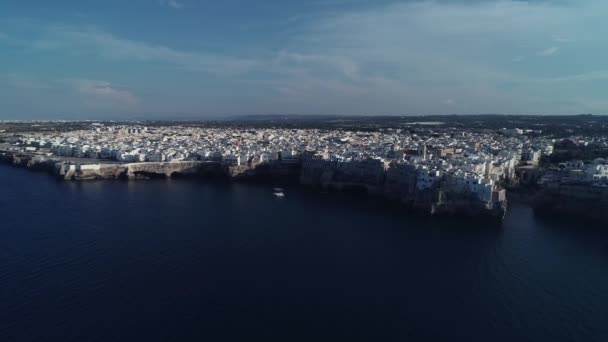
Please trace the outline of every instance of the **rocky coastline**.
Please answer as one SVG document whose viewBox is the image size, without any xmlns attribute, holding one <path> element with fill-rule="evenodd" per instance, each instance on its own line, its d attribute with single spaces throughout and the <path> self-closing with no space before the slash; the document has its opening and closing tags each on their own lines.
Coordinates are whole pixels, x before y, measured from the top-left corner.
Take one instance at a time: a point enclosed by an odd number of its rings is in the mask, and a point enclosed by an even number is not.
<svg viewBox="0 0 608 342">
<path fill-rule="evenodd" d="M 421 191 L 416 191 L 412 184 L 391 184 L 385 179 L 378 179 L 371 183 L 355 179 L 346 179 L 332 170 L 319 170 L 305 163 L 290 164 L 270 163 L 255 165 L 225 165 L 220 162 L 208 161 L 189 161 L 152 163 L 148 162 L 124 164 L 94 160 L 75 161 L 49 156 L 7 152 L 0 152 L 0 162 L 34 170 L 47 172 L 63 180 L 70 181 L 162 179 L 167 178 L 205 178 L 222 179 L 230 181 L 281 181 L 294 183 L 311 188 L 317 188 L 323 191 L 348 192 L 356 192 L 400 203 L 405 210 L 435 216 L 465 217 L 478 219 L 483 218 L 499 221 L 503 219 L 507 209 L 507 199 L 496 200 L 490 204 L 469 196 L 451 193 L 440 188 Z"/>
<path fill-rule="evenodd" d="M 608 191 L 608 187 L 602 186 L 590 186 L 587 184 L 573 181 L 560 183 L 550 184 L 540 189 L 532 198 L 531 204 L 537 214 L 544 215 L 548 215 L 554 217 L 571 217 L 584 218 L 584 221 L 608 223 Z"/>
</svg>

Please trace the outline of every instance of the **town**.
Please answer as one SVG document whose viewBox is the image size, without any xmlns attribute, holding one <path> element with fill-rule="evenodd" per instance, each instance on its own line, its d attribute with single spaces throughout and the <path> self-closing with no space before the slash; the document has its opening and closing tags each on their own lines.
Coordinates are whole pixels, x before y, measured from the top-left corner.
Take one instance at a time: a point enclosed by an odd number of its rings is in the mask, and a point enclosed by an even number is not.
<svg viewBox="0 0 608 342">
<path fill-rule="evenodd" d="M 17 132 L 7 128 L 0 133 L 0 151 L 14 159 L 26 156 L 29 163 L 52 162 L 66 179 L 117 178 L 116 165 L 195 165 L 218 165 L 234 174 L 249 175 L 272 165 L 272 170 L 288 170 L 297 165 L 297 175 L 303 184 L 343 190 L 361 188 L 370 193 L 379 193 L 415 207 L 424 206 L 426 211 L 456 213 L 463 212 L 478 213 L 470 201 L 479 204 L 483 211 L 505 214 L 507 191 L 519 192 L 523 189 L 539 189 L 538 207 L 553 210 L 571 208 L 568 199 L 575 203 L 606 203 L 608 188 L 608 164 L 604 158 L 608 147 L 608 138 L 600 136 L 573 135 L 567 138 L 558 138 L 535 127 L 486 129 L 455 127 L 439 121 L 428 121 L 374 130 L 232 126 L 222 127 L 172 124 L 168 125 L 159 124 L 107 122 L 81 122 L 72 129 L 63 131 L 32 130 Z M 113 168 L 110 177 L 98 170 Z M 152 175 L 153 171 L 138 175 Z"/>
</svg>

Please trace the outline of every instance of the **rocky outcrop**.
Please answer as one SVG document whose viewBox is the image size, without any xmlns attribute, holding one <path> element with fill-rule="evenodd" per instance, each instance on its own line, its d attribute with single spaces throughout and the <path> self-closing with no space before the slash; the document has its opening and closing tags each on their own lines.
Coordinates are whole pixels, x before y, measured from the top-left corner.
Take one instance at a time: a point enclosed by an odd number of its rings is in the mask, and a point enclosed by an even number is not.
<svg viewBox="0 0 608 342">
<path fill-rule="evenodd" d="M 33 155 L 14 153 L 0 152 L 0 162 L 11 164 L 18 167 L 25 167 L 33 170 L 42 171 L 47 171 L 52 172 L 55 170 L 55 166 L 59 161 L 55 159 L 44 156 L 38 155 Z"/>
<path fill-rule="evenodd" d="M 532 204 L 535 211 L 540 214 L 548 214 L 554 217 L 566 216 L 577 217 L 583 217 L 587 219 L 604 222 L 608 222 L 608 191 L 608 187 L 602 186 L 595 186 L 592 184 L 581 182 L 560 182 L 547 184 L 533 197 Z"/>
<path fill-rule="evenodd" d="M 127 172 L 128 168 L 124 165 L 114 164 L 104 164 L 82 165 L 78 165 L 61 163 L 57 168 L 55 173 L 60 177 L 66 180 L 89 180 L 112 179 L 123 179 L 127 178 Z"/>
<path fill-rule="evenodd" d="M 170 163 L 141 163 L 119 164 L 86 164 L 82 165 L 70 163 L 62 163 L 56 172 L 61 177 L 67 180 L 88 180 L 111 179 L 131 179 L 129 180 L 142 179 L 168 178 L 179 177 L 197 177 L 225 175 L 225 170 L 220 163 L 212 162 L 174 162 Z"/>
<path fill-rule="evenodd" d="M 449 216 L 482 217 L 499 219 L 503 219 L 507 209 L 507 204 L 506 200 L 500 201 L 494 201 L 488 203 L 481 201 L 471 194 L 451 193 L 440 190 L 437 193 L 437 199 L 431 203 L 431 213 L 436 215 Z"/>
<path fill-rule="evenodd" d="M 504 217 L 507 207 L 504 190 L 497 192 L 496 197 L 489 202 L 480 201 L 473 193 L 451 193 L 444 190 L 445 187 L 441 183 L 435 187 L 421 190 L 416 187 L 416 169 L 404 168 L 383 170 L 384 174 L 378 175 L 374 168 L 368 168 L 371 176 L 363 176 L 359 173 L 353 172 L 349 173 L 343 171 L 343 167 L 337 163 L 318 161 L 314 160 L 303 165 L 300 175 L 301 184 L 317 187 L 328 190 L 364 193 L 394 201 L 400 201 L 404 207 L 413 211 L 432 215 L 451 216 L 486 217 L 500 220 Z"/>
<path fill-rule="evenodd" d="M 139 163 L 127 164 L 127 178 L 131 179 L 144 178 L 169 178 L 178 176 L 187 177 L 192 176 L 215 175 L 220 175 L 225 174 L 225 170 L 220 163 L 216 162 L 198 161 L 181 161 L 183 162 L 145 163 Z"/>
<path fill-rule="evenodd" d="M 280 180 L 284 182 L 288 182 L 297 181 L 300 174 L 301 168 L 299 164 L 283 164 L 279 162 L 268 163 L 253 165 L 228 166 L 227 173 L 229 178 L 238 181 L 245 181 L 249 180 L 256 181 L 275 181 Z"/>
</svg>

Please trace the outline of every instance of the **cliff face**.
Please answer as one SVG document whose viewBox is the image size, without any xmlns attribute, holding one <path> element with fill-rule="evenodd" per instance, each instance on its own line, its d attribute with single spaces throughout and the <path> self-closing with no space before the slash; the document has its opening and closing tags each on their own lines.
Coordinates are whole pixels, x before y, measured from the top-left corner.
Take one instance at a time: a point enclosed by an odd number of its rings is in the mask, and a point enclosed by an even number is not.
<svg viewBox="0 0 608 342">
<path fill-rule="evenodd" d="M 227 174 L 230 179 L 237 180 L 258 180 L 262 181 L 267 180 L 275 180 L 290 181 L 297 180 L 301 169 L 299 164 L 282 164 L 278 162 L 276 163 L 270 163 L 254 165 L 228 166 L 227 170 Z"/>
<path fill-rule="evenodd" d="M 40 156 L 35 156 L 23 154 L 7 153 L 0 153 L 0 161 L 6 163 L 11 164 L 15 166 L 29 168 L 34 170 L 43 171 L 53 172 L 58 161 L 51 158 Z"/>
<path fill-rule="evenodd" d="M 467 195 L 446 193 L 439 187 L 423 190 L 416 189 L 416 175 L 409 169 L 383 171 L 379 172 L 375 164 L 366 164 L 366 171 L 351 170 L 337 164 L 328 166 L 322 163 L 302 164 L 283 164 L 279 162 L 270 164 L 230 166 L 215 162 L 191 161 L 164 163 L 136 163 L 128 164 L 106 163 L 78 164 L 42 156 L 11 154 L 0 154 L 0 161 L 8 162 L 18 166 L 48 171 L 65 180 L 136 179 L 183 177 L 219 177 L 238 181 L 247 180 L 295 181 L 303 185 L 338 191 L 362 192 L 400 202 L 407 208 L 432 215 L 489 216 L 502 218 L 506 209 L 506 201 L 489 204 Z"/>
<path fill-rule="evenodd" d="M 183 161 L 185 162 L 165 163 L 141 163 L 127 164 L 127 178 L 131 179 L 144 178 L 165 178 L 178 177 L 213 176 L 226 175 L 226 169 L 219 163 L 215 162 Z"/>
<path fill-rule="evenodd" d="M 549 214 L 553 216 L 578 216 L 590 219 L 604 222 L 608 222 L 608 192 L 608 188 L 604 187 L 596 187 L 584 184 L 569 184 L 553 184 L 543 187 L 534 197 L 532 203 L 534 210 L 539 213 Z"/>
<path fill-rule="evenodd" d="M 432 209 L 433 213 L 450 216 L 484 217 L 502 219 L 506 213 L 507 208 L 506 201 L 494 202 L 487 203 L 479 200 L 472 194 L 452 193 L 439 190 L 437 193 L 437 200 L 433 202 Z"/>
<path fill-rule="evenodd" d="M 60 164 L 56 170 L 56 174 L 66 180 L 88 180 L 111 179 L 123 179 L 127 177 L 128 168 L 123 165 L 114 164 L 100 165 L 95 165 L 91 167 L 70 167 L 73 165 L 67 164 Z"/>
<path fill-rule="evenodd" d="M 181 176 L 205 176 L 209 175 L 218 176 L 228 176 L 228 169 L 217 162 L 204 162 L 194 161 L 190 162 L 162 163 L 138 163 L 126 164 L 95 162 L 88 162 L 76 163 L 64 160 L 54 157 L 49 157 L 38 155 L 31 155 L 5 152 L 0 154 L 0 161 L 21 167 L 31 168 L 30 169 L 47 171 L 57 176 L 66 180 L 129 179 L 166 178 Z"/>
<path fill-rule="evenodd" d="M 100 179 L 150 179 L 161 178 L 184 177 L 226 176 L 226 169 L 221 166 L 221 164 L 213 162 L 177 162 L 173 163 L 144 163 L 122 164 L 111 164 L 89 165 L 77 166 L 65 165 L 70 168 L 64 175 L 65 179 L 79 180 Z"/>
<path fill-rule="evenodd" d="M 301 184 L 309 186 L 323 186 L 327 184 L 332 181 L 333 175 L 333 171 L 329 170 L 325 170 L 321 168 L 310 167 L 304 166 L 301 171 L 299 179 Z"/>
<path fill-rule="evenodd" d="M 387 170 L 384 175 L 376 176 L 374 169 L 370 170 L 373 176 L 363 178 L 358 175 L 351 177 L 340 170 L 339 166 L 333 164 L 314 161 L 303 165 L 300 176 L 300 182 L 305 185 L 320 187 L 324 189 L 343 191 L 354 191 L 363 192 L 392 200 L 400 201 L 405 207 L 416 211 L 433 215 L 483 217 L 502 219 L 506 213 L 507 203 L 504 197 L 504 189 L 501 194 L 501 198 L 489 203 L 481 201 L 473 193 L 456 193 L 445 191 L 441 184 L 429 189 L 420 190 L 416 186 L 416 177 L 415 170 L 407 167 Z"/>
</svg>

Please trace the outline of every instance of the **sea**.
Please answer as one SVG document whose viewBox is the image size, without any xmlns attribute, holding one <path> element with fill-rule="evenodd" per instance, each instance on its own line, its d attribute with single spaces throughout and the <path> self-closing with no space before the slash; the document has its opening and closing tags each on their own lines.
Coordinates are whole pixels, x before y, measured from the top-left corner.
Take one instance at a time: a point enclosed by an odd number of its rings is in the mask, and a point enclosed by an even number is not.
<svg viewBox="0 0 608 342">
<path fill-rule="evenodd" d="M 420 217 L 372 197 L 326 193 L 284 184 L 284 198 L 273 195 L 273 188 L 281 184 L 246 184 L 182 180 L 64 182 L 46 174 L 0 165 L 0 341 L 470 341 L 608 341 L 608 227 L 582 221 L 539 217 L 525 204 L 512 203 L 503 223 Z"/>
</svg>

